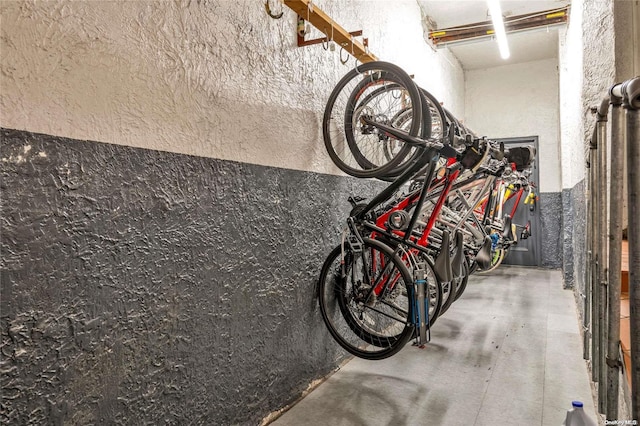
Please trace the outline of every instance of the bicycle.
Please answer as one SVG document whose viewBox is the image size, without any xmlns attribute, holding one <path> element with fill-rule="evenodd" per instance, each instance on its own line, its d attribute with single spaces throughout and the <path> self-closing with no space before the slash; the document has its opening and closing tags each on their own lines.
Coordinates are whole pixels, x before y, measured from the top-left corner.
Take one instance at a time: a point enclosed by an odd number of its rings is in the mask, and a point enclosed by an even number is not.
<svg viewBox="0 0 640 426">
<path fill-rule="evenodd" d="M 436 226 L 458 178 L 468 170 L 476 171 L 492 155 L 501 154 L 489 140 L 476 137 L 448 114 L 428 92 L 417 88 L 401 69 L 391 64 L 376 62 L 356 67 L 340 81 L 330 96 L 323 119 L 323 135 L 329 155 L 340 169 L 356 177 L 373 177 L 391 181 L 391 185 L 367 202 L 358 198 L 351 198 L 352 208 L 341 244 L 334 248 L 323 264 L 317 288 L 321 313 L 332 337 L 349 352 L 365 359 L 381 359 L 395 354 L 414 336 L 419 347 L 429 340 L 428 332 L 443 308 L 443 287 L 447 288 L 445 311 L 461 292 L 471 269 L 469 260 L 486 263 L 491 246 L 490 238 L 485 234 L 480 248 L 465 241 L 462 229 L 449 230 L 446 226 Z M 465 231 L 478 225 L 467 203 L 467 212 L 462 215 Z M 400 191 L 410 181 L 414 182 L 408 194 Z M 443 164 L 439 161 L 440 157 L 449 159 Z"/>
</svg>

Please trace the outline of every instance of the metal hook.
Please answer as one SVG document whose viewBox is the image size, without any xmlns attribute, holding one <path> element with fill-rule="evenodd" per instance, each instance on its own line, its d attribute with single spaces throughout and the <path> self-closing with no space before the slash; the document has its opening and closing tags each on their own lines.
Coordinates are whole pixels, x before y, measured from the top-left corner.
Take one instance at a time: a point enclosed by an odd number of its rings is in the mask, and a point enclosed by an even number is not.
<svg viewBox="0 0 640 426">
<path fill-rule="evenodd" d="M 334 35 L 334 31 L 333 20 L 331 23 L 331 32 L 330 45 L 329 47 L 331 51 L 335 51 Z"/>
<path fill-rule="evenodd" d="M 322 47 L 325 51 L 329 49 L 329 38 L 327 30 L 326 32 L 326 27 L 325 27 L 323 32 L 324 32 L 326 36 L 322 41 Z"/>
<path fill-rule="evenodd" d="M 347 55 L 346 59 L 343 60 L 342 56 L 342 52 L 345 51 L 344 46 L 341 45 L 341 49 L 339 54 L 340 56 L 340 61 L 343 65 L 347 63 L 349 59 L 349 54 L 347 51 Z"/>
<path fill-rule="evenodd" d="M 269 2 L 269 0 L 265 0 L 265 8 L 266 12 L 271 18 L 276 19 L 280 19 L 283 15 L 283 11 L 282 11 L 278 14 L 273 14 L 270 7 Z"/>
<path fill-rule="evenodd" d="M 309 33 L 310 33 L 310 24 L 309 26 L 310 18 L 310 13 L 314 12 L 313 11 L 313 2 L 310 0 L 308 4 L 307 11 L 307 18 L 306 22 L 307 22 L 305 29 L 305 35 Z"/>
</svg>

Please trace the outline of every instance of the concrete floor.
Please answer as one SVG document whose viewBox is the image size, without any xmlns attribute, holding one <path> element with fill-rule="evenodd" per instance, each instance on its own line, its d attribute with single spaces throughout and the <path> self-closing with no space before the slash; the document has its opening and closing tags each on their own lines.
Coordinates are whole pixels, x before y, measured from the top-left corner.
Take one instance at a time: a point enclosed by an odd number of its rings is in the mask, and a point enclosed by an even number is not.
<svg viewBox="0 0 640 426">
<path fill-rule="evenodd" d="M 473 275 L 464 294 L 434 326 L 431 342 L 424 350 L 408 345 L 398 354 L 383 361 L 370 361 L 354 358 L 274 422 L 275 426 L 326 425 L 525 425 L 561 425 L 573 399 L 583 401 L 588 415 L 596 421 L 595 412 L 586 364 L 582 357 L 582 348 L 575 302 L 572 291 L 562 289 L 561 271 L 502 266 L 489 275 Z"/>
</svg>

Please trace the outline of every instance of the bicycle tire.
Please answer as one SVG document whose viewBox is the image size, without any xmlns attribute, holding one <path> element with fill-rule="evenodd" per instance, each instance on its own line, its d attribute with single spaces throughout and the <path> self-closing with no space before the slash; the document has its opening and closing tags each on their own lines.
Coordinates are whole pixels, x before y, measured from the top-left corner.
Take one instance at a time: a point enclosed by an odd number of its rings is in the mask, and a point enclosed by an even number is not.
<svg viewBox="0 0 640 426">
<path fill-rule="evenodd" d="M 447 125 L 446 116 L 442 107 L 436 98 L 427 91 L 419 87 L 419 90 L 422 106 L 421 138 L 440 141 L 444 141 Z M 385 180 L 393 180 L 401 174 L 416 161 L 419 161 L 422 157 L 423 151 L 419 148 L 414 148 L 407 155 L 405 159 L 393 170 L 388 173 Z"/>
<path fill-rule="evenodd" d="M 505 256 L 505 250 L 501 248 L 496 248 L 496 250 L 494 250 L 492 254 L 492 258 L 490 267 L 486 269 L 482 269 L 478 268 L 478 273 L 487 273 L 492 271 L 498 268 L 502 262 Z"/>
<path fill-rule="evenodd" d="M 429 303 L 429 327 L 433 326 L 433 325 L 442 313 L 442 307 L 444 298 L 443 293 L 443 288 L 442 284 L 438 279 L 433 269 L 434 265 L 432 259 L 424 253 L 420 253 L 420 258 L 425 264 L 425 279 L 427 280 L 427 284 Z M 376 239 L 395 250 L 398 244 L 396 240 L 389 239 L 383 236 L 378 236 Z M 403 261 L 409 270 L 411 265 L 407 266 L 408 261 Z"/>
<path fill-rule="evenodd" d="M 401 90 L 404 103 L 398 104 L 390 101 L 386 107 L 388 110 L 373 111 L 373 113 L 386 114 L 392 117 L 409 104 L 412 109 L 410 124 L 403 128 L 412 136 L 417 136 L 421 130 L 422 103 L 418 89 L 414 82 L 401 68 L 387 62 L 375 61 L 360 65 L 345 75 L 338 83 L 329 97 L 323 116 L 323 138 L 328 154 L 336 166 L 345 173 L 360 178 L 384 177 L 396 168 L 411 150 L 410 146 L 404 143 L 394 158 L 386 161 L 380 150 L 376 148 L 375 138 L 380 136 L 374 129 L 364 128 L 358 129 L 363 136 L 372 135 L 374 149 L 365 153 L 362 149 L 352 150 L 358 144 L 354 135 L 353 114 L 358 107 L 364 107 L 356 102 L 370 94 L 367 90 L 371 88 L 378 89 L 384 85 L 388 85 L 387 95 L 396 90 Z M 345 121 L 347 117 L 351 118 L 349 122 Z"/>
<path fill-rule="evenodd" d="M 344 259 L 342 259 L 342 247 L 338 246 L 330 253 L 323 265 L 319 279 L 317 289 L 320 310 L 324 321 L 330 333 L 337 343 L 351 354 L 364 359 L 376 360 L 386 358 L 393 355 L 403 348 L 412 336 L 414 327 L 411 321 L 413 310 L 409 297 L 412 280 L 410 272 L 392 249 L 378 241 L 365 238 L 361 253 L 354 253 L 348 246 L 344 247 Z M 370 271 L 374 278 L 373 282 L 387 274 L 384 292 L 376 298 L 366 299 L 371 293 L 371 287 L 359 272 Z M 374 266 L 371 259 L 381 255 L 387 262 L 381 270 Z M 393 287 L 386 285 L 394 281 Z"/>
<path fill-rule="evenodd" d="M 436 98 L 427 91 L 419 87 L 419 91 L 422 105 L 422 117 L 420 135 L 421 139 L 428 139 L 440 141 L 444 141 L 448 124 L 444 110 Z M 398 164 L 396 168 L 390 171 L 385 175 L 376 176 L 379 180 L 393 181 L 415 162 L 422 158 L 423 150 L 419 148 L 413 147 L 403 160 Z M 383 147 L 387 148 L 388 144 Z M 385 155 L 388 155 L 385 151 Z"/>
<path fill-rule="evenodd" d="M 470 268 L 468 263 L 465 258 L 463 265 L 464 270 L 462 277 L 456 279 L 456 292 L 454 302 L 458 300 L 466 290 L 470 273 Z"/>
<path fill-rule="evenodd" d="M 379 132 L 368 134 L 377 138 L 380 143 L 366 144 L 360 140 L 356 140 L 356 135 L 363 136 L 364 132 L 359 132 L 354 124 L 359 122 L 363 112 L 373 112 L 371 104 L 379 103 L 378 99 L 391 92 L 399 92 L 397 97 L 391 93 L 390 98 L 395 99 L 402 99 L 402 84 L 386 84 L 381 87 L 375 87 L 376 81 L 364 78 L 352 91 L 346 106 L 344 119 L 345 127 L 345 136 L 351 153 L 360 167 L 367 170 L 373 169 L 386 170 L 401 163 L 410 151 L 411 147 L 400 140 L 382 135 Z M 406 129 L 406 124 L 412 122 L 413 118 L 412 106 L 401 106 L 382 124 L 389 124 L 396 128 Z M 376 158 L 387 165 L 382 167 L 373 162 Z M 375 88 L 370 92 L 366 91 L 369 85 Z M 367 152 L 363 152 L 363 146 L 367 148 Z"/>
<path fill-rule="evenodd" d="M 430 128 L 429 137 L 434 139 L 443 140 L 447 134 L 447 126 L 448 126 L 446 114 L 439 102 L 431 93 L 424 89 L 420 88 L 420 90 L 424 97 L 423 100 L 423 115 L 426 108 L 430 114 Z"/>
</svg>

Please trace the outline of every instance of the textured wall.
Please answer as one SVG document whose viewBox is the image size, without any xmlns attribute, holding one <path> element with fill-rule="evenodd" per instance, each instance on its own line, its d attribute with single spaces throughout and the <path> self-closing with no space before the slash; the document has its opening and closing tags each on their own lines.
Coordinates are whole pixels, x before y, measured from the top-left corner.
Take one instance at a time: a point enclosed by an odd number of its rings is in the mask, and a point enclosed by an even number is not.
<svg viewBox="0 0 640 426">
<path fill-rule="evenodd" d="M 630 1 L 615 1 L 613 4 L 615 38 L 616 78 L 619 82 L 640 75 L 640 0 L 632 0 Z"/>
<path fill-rule="evenodd" d="M 640 0 L 635 0 L 631 1 L 618 1 L 613 3 L 615 39 L 615 50 L 616 82 L 625 81 L 630 78 L 640 75 Z M 628 226 L 628 215 L 627 198 L 625 197 L 623 201 L 623 229 Z M 627 189 L 627 168 L 625 163 L 625 168 L 623 183 L 623 192 L 626 193 Z"/>
<path fill-rule="evenodd" d="M 569 22 L 566 28 L 561 30 L 559 34 L 559 82 L 561 155 L 562 161 L 562 188 L 570 189 L 585 177 L 585 147 L 584 143 L 585 113 L 582 102 L 583 75 L 582 71 L 583 57 L 582 24 L 582 0 L 576 0 L 572 2 Z"/>
<path fill-rule="evenodd" d="M 375 183 L 352 179 L 54 137 L 2 129 L 2 241 L 0 245 L 2 277 L 1 318 L 2 424 L 255 424 L 270 411 L 281 407 L 299 395 L 311 380 L 329 372 L 343 355 L 327 332 L 317 310 L 313 290 L 324 257 L 338 240 L 336 226 L 349 210 L 347 195 L 370 192 Z"/>
<path fill-rule="evenodd" d="M 64 0 L 53 2 L 0 1 L 2 21 L 0 43 L 2 76 L 0 98 L 1 126 L 57 135 L 302 170 L 337 173 L 323 149 L 320 120 L 326 100 L 336 81 L 355 65 L 352 58 L 345 66 L 339 63 L 339 49 L 332 53 L 319 45 L 296 48 L 295 14 L 286 8 L 283 18 L 275 21 L 266 15 L 262 1 L 195 1 L 75 2 Z M 461 65 L 447 53 L 434 53 L 423 41 L 420 10 L 415 1 L 380 1 L 315 2 L 349 30 L 363 29 L 373 52 L 386 61 L 395 62 L 416 76 L 416 80 L 435 95 L 460 118 L 464 115 L 464 79 Z"/>
<path fill-rule="evenodd" d="M 562 195 L 562 217 L 564 222 L 563 229 L 559 230 L 563 237 L 562 243 L 564 283 L 565 287 L 575 287 L 578 292 L 584 292 L 584 274 L 586 262 L 586 205 L 584 180 L 572 188 L 563 190 Z"/>
<path fill-rule="evenodd" d="M 587 255 L 586 250 L 586 221 L 587 217 L 586 210 L 586 185 L 584 181 L 581 181 L 571 190 L 569 195 L 570 203 L 573 207 L 573 221 L 572 225 L 573 241 L 572 245 L 573 249 L 574 266 L 573 271 L 573 281 L 574 285 L 579 292 L 584 292 L 585 283 L 584 276 Z"/>
<path fill-rule="evenodd" d="M 583 0 L 582 34 L 583 40 L 583 91 L 582 95 L 583 105 L 583 116 L 586 122 L 584 130 L 584 142 L 589 141 L 595 121 L 589 110 L 591 107 L 599 105 L 603 97 L 607 96 L 609 88 L 615 83 L 615 38 L 613 18 L 613 0 Z"/>
<path fill-rule="evenodd" d="M 540 193 L 539 198 L 540 214 L 542 239 L 541 252 L 541 266 L 548 268 L 563 268 L 563 240 L 557 236 L 563 235 L 563 227 L 567 225 L 562 222 L 562 209 L 563 209 L 561 193 Z"/>
<path fill-rule="evenodd" d="M 291 402 L 314 379 L 332 370 L 343 355 L 331 340 L 315 310 L 312 289 L 323 258 L 334 244 L 348 210 L 347 195 L 370 193 L 381 184 L 338 176 L 324 149 L 320 128 L 324 104 L 333 86 L 355 63 L 339 63 L 339 52 L 324 51 L 320 45 L 296 48 L 295 13 L 286 10 L 281 20 L 270 19 L 259 1 L 0 1 L 0 126 L 10 129 L 2 133 L 2 382 L 3 388 L 2 423 L 231 424 L 256 424 L 264 415 Z M 436 53 L 424 43 L 420 11 L 415 1 L 340 1 L 314 1 L 349 30 L 363 29 L 373 52 L 384 60 L 400 64 L 459 117 L 464 117 L 464 80 L 461 65 L 447 52 Z"/>
<path fill-rule="evenodd" d="M 577 292 L 584 291 L 584 271 L 586 259 L 585 225 L 586 221 L 586 201 L 585 194 L 586 160 L 588 145 L 596 122 L 589 108 L 599 105 L 611 85 L 615 82 L 616 62 L 615 51 L 619 47 L 614 29 L 613 0 L 574 0 L 572 4 L 571 16 L 567 30 L 562 35 L 559 49 L 560 59 L 561 146 L 562 164 L 563 210 L 564 234 L 563 241 L 565 285 L 575 287 Z"/>
</svg>

